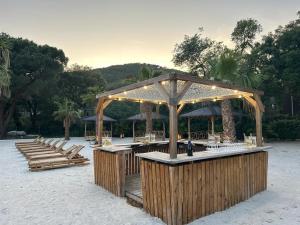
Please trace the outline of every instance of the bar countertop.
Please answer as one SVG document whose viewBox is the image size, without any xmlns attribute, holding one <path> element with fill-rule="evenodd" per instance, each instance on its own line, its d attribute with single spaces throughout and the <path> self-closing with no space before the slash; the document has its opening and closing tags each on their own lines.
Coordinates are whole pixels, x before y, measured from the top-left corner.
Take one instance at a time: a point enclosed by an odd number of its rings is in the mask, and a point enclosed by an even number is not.
<svg viewBox="0 0 300 225">
<path fill-rule="evenodd" d="M 186 153 L 182 154 L 178 154 L 176 159 L 170 159 L 170 155 L 168 153 L 156 152 L 158 151 L 145 153 L 136 154 L 138 157 L 150 160 L 164 163 L 169 164 L 178 164 L 188 162 L 197 161 L 222 157 L 238 155 L 257 152 L 264 151 L 271 148 L 271 146 L 264 146 L 262 147 L 253 147 L 249 148 L 232 150 L 216 152 L 214 151 L 207 151 L 195 152 L 194 151 L 193 156 L 187 156 L 187 154 Z"/>
</svg>

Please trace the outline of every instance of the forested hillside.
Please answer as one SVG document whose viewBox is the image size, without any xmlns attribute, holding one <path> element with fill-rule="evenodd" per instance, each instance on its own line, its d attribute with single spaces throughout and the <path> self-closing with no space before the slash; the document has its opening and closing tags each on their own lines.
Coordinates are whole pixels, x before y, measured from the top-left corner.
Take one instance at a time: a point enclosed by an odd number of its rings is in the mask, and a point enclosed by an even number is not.
<svg viewBox="0 0 300 225">
<path fill-rule="evenodd" d="M 128 64 L 120 65 L 115 65 L 103 68 L 94 69 L 94 71 L 102 75 L 102 77 L 107 83 L 107 89 L 111 89 L 119 87 L 128 84 L 133 79 L 137 77 L 143 67 L 147 67 L 152 70 L 154 71 L 169 72 L 175 72 L 173 71 L 181 72 L 179 71 L 174 69 L 170 69 L 156 65 L 143 63 L 132 63 Z"/>
</svg>

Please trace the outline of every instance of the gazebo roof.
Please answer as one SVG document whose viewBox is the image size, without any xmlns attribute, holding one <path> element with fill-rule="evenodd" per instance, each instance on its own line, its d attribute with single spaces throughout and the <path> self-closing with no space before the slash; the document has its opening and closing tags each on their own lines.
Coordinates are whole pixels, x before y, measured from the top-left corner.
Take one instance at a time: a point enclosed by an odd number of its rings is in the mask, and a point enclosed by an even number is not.
<svg viewBox="0 0 300 225">
<path fill-rule="evenodd" d="M 82 118 L 81 120 L 86 121 L 96 121 L 96 116 L 95 115 L 93 116 L 87 116 Z M 103 118 L 104 121 L 111 122 L 115 122 L 116 120 L 107 116 L 104 115 Z"/>
<path fill-rule="evenodd" d="M 214 101 L 232 98 L 250 97 L 255 94 L 262 95 L 263 92 L 256 90 L 238 87 L 230 84 L 202 79 L 197 77 L 186 74 L 178 74 L 173 73 L 171 74 L 162 75 L 154 78 L 129 85 L 97 95 L 97 98 L 108 98 L 114 100 L 129 100 L 139 102 L 147 101 L 148 102 L 152 102 L 158 104 L 165 103 L 169 103 L 170 80 L 177 80 L 177 99 L 179 99 L 179 104 L 209 101 Z"/>
<path fill-rule="evenodd" d="M 216 116 L 220 116 L 222 115 L 221 108 L 219 106 L 213 105 L 215 106 L 209 106 L 200 108 L 190 112 L 180 115 L 180 117 L 185 117 L 183 118 L 192 117 L 207 117 Z M 233 112 L 233 115 L 236 116 L 241 116 L 242 114 L 238 112 Z"/>
<path fill-rule="evenodd" d="M 146 114 L 144 113 L 139 113 L 141 114 L 137 114 L 132 116 L 126 119 L 129 120 L 134 121 L 138 120 L 141 121 L 146 120 Z M 167 119 L 168 117 L 164 115 L 159 114 L 155 112 L 152 112 L 152 119 Z"/>
</svg>

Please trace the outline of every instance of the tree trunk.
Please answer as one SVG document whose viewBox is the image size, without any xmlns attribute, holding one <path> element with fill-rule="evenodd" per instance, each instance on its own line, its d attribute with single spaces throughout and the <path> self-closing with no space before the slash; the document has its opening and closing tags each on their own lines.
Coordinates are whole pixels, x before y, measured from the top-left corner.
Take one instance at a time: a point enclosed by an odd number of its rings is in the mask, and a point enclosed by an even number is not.
<svg viewBox="0 0 300 225">
<path fill-rule="evenodd" d="M 152 116 L 153 104 L 151 103 L 144 103 L 140 104 L 140 109 L 141 113 L 145 113 L 146 119 L 146 131 L 144 132 L 148 133 L 151 133 L 152 131 Z"/>
<path fill-rule="evenodd" d="M 7 105 L 9 105 L 4 100 L 0 100 L 0 139 L 4 139 L 6 136 L 8 126 L 11 119 L 15 110 L 16 102 L 15 100 L 11 101 L 11 102 L 8 107 Z"/>
<path fill-rule="evenodd" d="M 230 100 L 226 99 L 228 100 L 223 100 L 221 103 L 222 114 L 223 130 L 223 140 L 228 141 L 235 141 L 236 130 L 235 129 L 235 124 L 232 112 L 232 109 Z"/>
<path fill-rule="evenodd" d="M 151 133 L 152 131 L 152 111 L 147 111 L 146 114 L 146 133 Z"/>
<path fill-rule="evenodd" d="M 67 118 L 66 120 L 65 118 L 64 122 L 65 134 L 65 140 L 70 140 L 70 123 Z"/>
</svg>

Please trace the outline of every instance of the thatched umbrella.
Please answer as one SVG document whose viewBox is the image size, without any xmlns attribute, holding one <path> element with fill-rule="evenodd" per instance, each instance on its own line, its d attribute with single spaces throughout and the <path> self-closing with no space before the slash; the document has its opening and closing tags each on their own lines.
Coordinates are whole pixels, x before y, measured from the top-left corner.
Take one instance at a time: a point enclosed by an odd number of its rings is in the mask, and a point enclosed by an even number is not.
<svg viewBox="0 0 300 225">
<path fill-rule="evenodd" d="M 141 114 L 137 114 L 132 116 L 128 118 L 127 119 L 127 120 L 132 121 L 133 125 L 133 140 L 135 140 L 135 123 L 138 121 L 144 121 L 148 118 L 147 117 L 146 113 L 139 113 Z M 163 134 L 165 138 L 165 124 L 164 119 L 167 119 L 167 116 L 162 115 L 155 112 L 152 112 L 152 120 L 162 120 L 163 124 Z"/>
<path fill-rule="evenodd" d="M 95 121 L 96 123 L 96 115 L 92 116 L 87 116 L 80 119 L 85 122 L 85 131 L 84 133 L 86 137 L 87 131 L 87 122 L 90 121 Z M 104 115 L 103 117 L 103 121 L 108 122 L 110 122 L 111 132 L 111 137 L 112 135 L 112 123 L 116 121 L 115 119 L 109 117 Z"/>
</svg>

